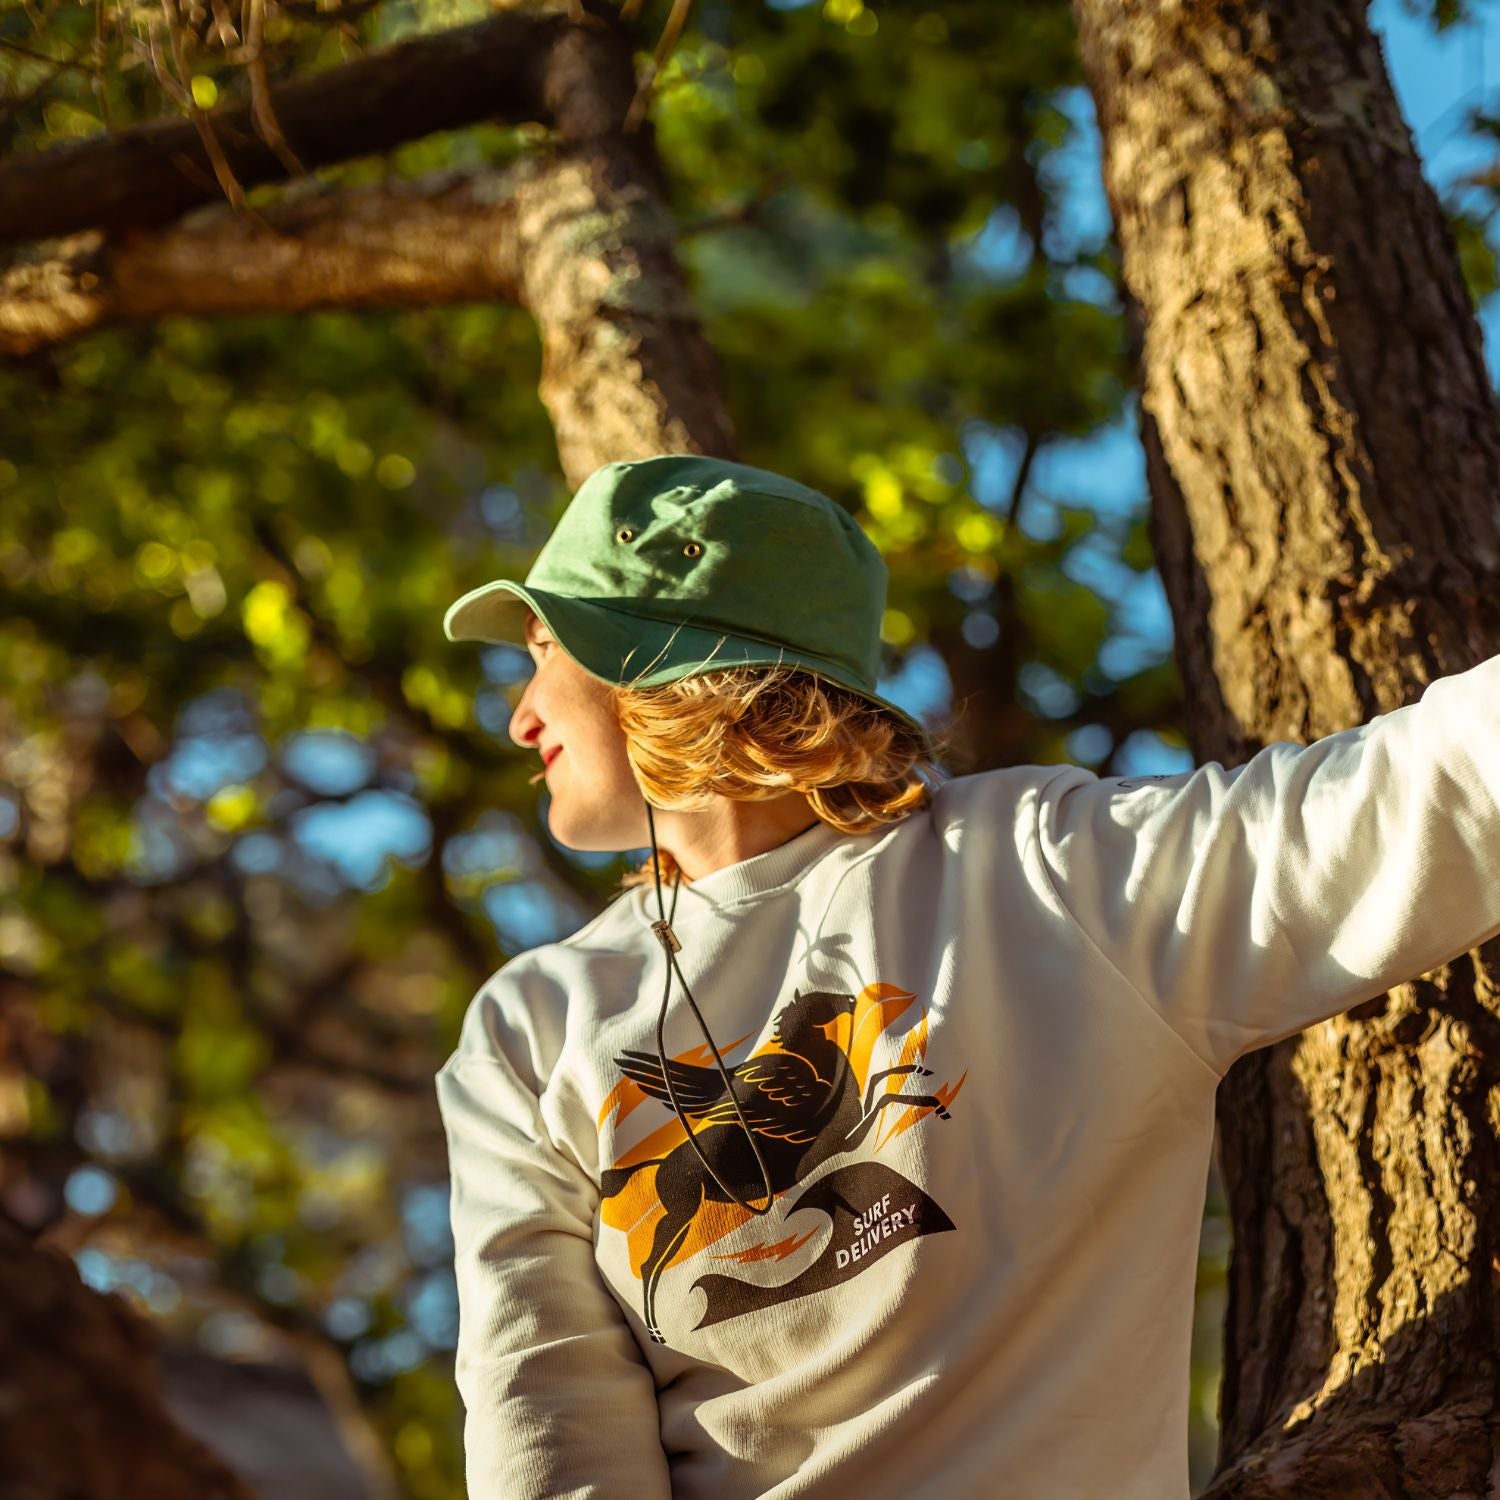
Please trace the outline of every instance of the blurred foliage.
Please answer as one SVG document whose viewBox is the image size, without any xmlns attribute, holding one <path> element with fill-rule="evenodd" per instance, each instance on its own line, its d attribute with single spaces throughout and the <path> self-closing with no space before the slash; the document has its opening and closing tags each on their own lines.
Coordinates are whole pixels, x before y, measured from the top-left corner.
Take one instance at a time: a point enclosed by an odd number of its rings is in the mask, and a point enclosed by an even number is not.
<svg viewBox="0 0 1500 1500">
<path fill-rule="evenodd" d="M 1473 304 L 1478 308 L 1500 288 L 1500 264 L 1488 233 L 1492 215 L 1481 216 L 1460 210 L 1452 210 L 1448 217 L 1458 251 L 1460 267 Z"/>
<path fill-rule="evenodd" d="M 1412 14 L 1428 21 L 1441 31 L 1470 19 L 1475 9 L 1474 0 L 1403 0 L 1404 7 Z"/>
<path fill-rule="evenodd" d="M 74 1251 L 92 1283 L 125 1291 L 175 1336 L 227 1356 L 266 1357 L 288 1339 L 334 1348 L 406 1494 L 434 1499 L 462 1494 L 443 1148 L 430 1084 L 478 982 L 512 953 L 573 929 L 607 898 L 626 861 L 569 855 L 546 837 L 531 762 L 505 736 L 525 658 L 504 648 L 452 647 L 440 631 L 446 605 L 489 577 L 521 574 L 567 497 L 536 388 L 541 358 L 531 320 L 513 307 L 479 306 L 402 313 L 189 321 L 103 332 L 0 373 L 0 1133 L 8 1143 L 0 1206 Z M 691 276 L 747 460 L 799 476 L 854 508 L 891 567 L 885 686 L 936 721 L 955 718 L 956 768 L 1062 758 L 1117 772 L 1184 764 L 1175 674 L 1146 532 L 1116 278 L 1066 0 L 869 8 L 858 0 L 762 7 L 701 4 L 659 81 L 652 113 Z M 3 149 L 22 152 L 223 101 L 246 87 L 238 4 L 183 5 L 182 75 L 153 5 L 0 4 Z M 264 62 L 272 80 L 329 66 L 401 36 L 479 19 L 487 5 L 266 8 Z M 492 165 L 531 148 L 539 131 L 483 125 L 318 174 L 330 183 Z M 638 19 L 642 60 L 667 14 L 660 0 Z M 1212 1406 L 1195 1397 L 1198 1450 L 1211 1440 Z"/>
</svg>

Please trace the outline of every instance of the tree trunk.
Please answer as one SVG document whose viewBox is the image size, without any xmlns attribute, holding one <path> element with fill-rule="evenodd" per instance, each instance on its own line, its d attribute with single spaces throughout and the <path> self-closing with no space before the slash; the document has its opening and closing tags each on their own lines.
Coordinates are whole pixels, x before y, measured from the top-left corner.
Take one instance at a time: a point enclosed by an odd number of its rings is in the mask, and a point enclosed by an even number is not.
<svg viewBox="0 0 1500 1500">
<path fill-rule="evenodd" d="M 1105 174 L 1141 347 L 1143 426 L 1154 505 L 1153 534 L 1173 614 L 1197 757 L 1235 764 L 1273 740 L 1310 741 L 1411 701 L 1431 679 L 1467 668 L 1500 649 L 1500 427 L 1474 315 L 1438 203 L 1424 178 L 1360 0 L 1261 0 L 1257 3 L 1075 0 L 1084 58 L 1105 141 Z M 1500 1054 L 1500 947 L 1494 944 L 1235 1065 L 1219 1094 L 1222 1160 L 1234 1222 L 1218 1496 L 1477 1496 L 1497 1492 L 1495 1257 L 1500 1250 L 1500 1154 L 1490 1095 Z"/>
<path fill-rule="evenodd" d="M 74 1268 L 59 1255 L 32 1250 L 0 1224 L 0 1500 L 53 1500 L 66 1495 L 88 1500 L 252 1500 L 250 1493 L 214 1456 L 177 1427 L 160 1400 L 156 1378 L 142 1378 L 155 1362 L 145 1325 L 118 1299 L 85 1291 Z"/>
<path fill-rule="evenodd" d="M 703 334 L 674 249 L 674 231 L 652 169 L 635 149 L 620 142 L 596 142 L 565 153 L 517 193 L 517 218 L 523 253 L 523 299 L 535 318 L 543 346 L 539 394 L 552 421 L 563 473 L 573 488 L 603 463 L 685 451 L 735 458 L 736 444 L 715 357 Z"/>
</svg>

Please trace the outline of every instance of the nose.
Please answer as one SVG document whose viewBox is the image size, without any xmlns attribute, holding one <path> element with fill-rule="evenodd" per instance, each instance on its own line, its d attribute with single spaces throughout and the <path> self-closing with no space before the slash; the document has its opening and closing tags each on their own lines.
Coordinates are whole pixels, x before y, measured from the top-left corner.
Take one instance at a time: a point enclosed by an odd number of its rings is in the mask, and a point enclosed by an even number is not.
<svg viewBox="0 0 1500 1500">
<path fill-rule="evenodd" d="M 530 748 L 540 735 L 543 723 L 532 705 L 533 690 L 536 681 L 534 674 L 527 683 L 509 721 L 508 731 L 513 741 L 522 748 Z"/>
</svg>

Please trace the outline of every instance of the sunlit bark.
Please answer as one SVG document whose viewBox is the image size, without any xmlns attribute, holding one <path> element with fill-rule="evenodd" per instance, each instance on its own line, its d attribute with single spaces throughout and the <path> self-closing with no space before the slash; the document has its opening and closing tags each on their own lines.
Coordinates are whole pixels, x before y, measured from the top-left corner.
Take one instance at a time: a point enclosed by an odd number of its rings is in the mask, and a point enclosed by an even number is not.
<svg viewBox="0 0 1500 1500">
<path fill-rule="evenodd" d="M 1312 740 L 1412 700 L 1433 678 L 1464 669 L 1500 649 L 1500 428 L 1473 310 L 1437 200 L 1425 181 L 1360 0 L 1274 0 L 1237 4 L 1075 0 L 1085 61 L 1103 128 L 1107 181 L 1141 345 L 1142 403 L 1158 557 L 1173 610 L 1196 755 L 1233 765 L 1272 740 Z M 1496 1492 L 1496 1256 L 1500 1246 L 1500 1160 L 1491 1100 L 1500 1052 L 1500 953 L 1492 946 L 1236 1065 L 1219 1094 L 1224 1166 L 1235 1227 L 1217 1496 L 1459 1496 Z"/>
<path fill-rule="evenodd" d="M 537 84 L 524 98 L 553 127 L 554 142 L 503 171 L 290 196 L 249 218 L 221 205 L 149 232 L 76 235 L 49 257 L 21 264 L 0 279 L 0 353 L 22 356 L 105 325 L 168 316 L 404 307 L 482 300 L 521 302 L 535 317 L 543 352 L 540 394 L 551 415 L 565 475 L 575 484 L 603 462 L 685 450 L 732 455 L 734 440 L 712 351 L 703 339 L 678 261 L 650 126 L 626 134 L 621 128 L 636 86 L 627 39 L 612 26 L 552 27 L 525 39 L 536 51 Z M 431 67 L 440 75 L 465 48 L 437 49 Z M 0 211 L 4 204 L 6 166 L 0 162 Z"/>
</svg>

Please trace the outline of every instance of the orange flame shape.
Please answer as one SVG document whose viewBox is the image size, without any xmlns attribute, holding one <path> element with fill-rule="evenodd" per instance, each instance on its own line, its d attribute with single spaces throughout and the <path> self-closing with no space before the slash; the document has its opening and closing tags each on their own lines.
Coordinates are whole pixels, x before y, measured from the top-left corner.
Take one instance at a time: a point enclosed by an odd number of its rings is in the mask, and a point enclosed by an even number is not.
<svg viewBox="0 0 1500 1500">
<path fill-rule="evenodd" d="M 719 1260 L 732 1260 L 747 1264 L 770 1259 L 785 1260 L 804 1244 L 818 1231 L 814 1229 L 799 1237 L 791 1236 L 776 1243 L 750 1246 L 741 1251 L 713 1257 Z"/>
</svg>

